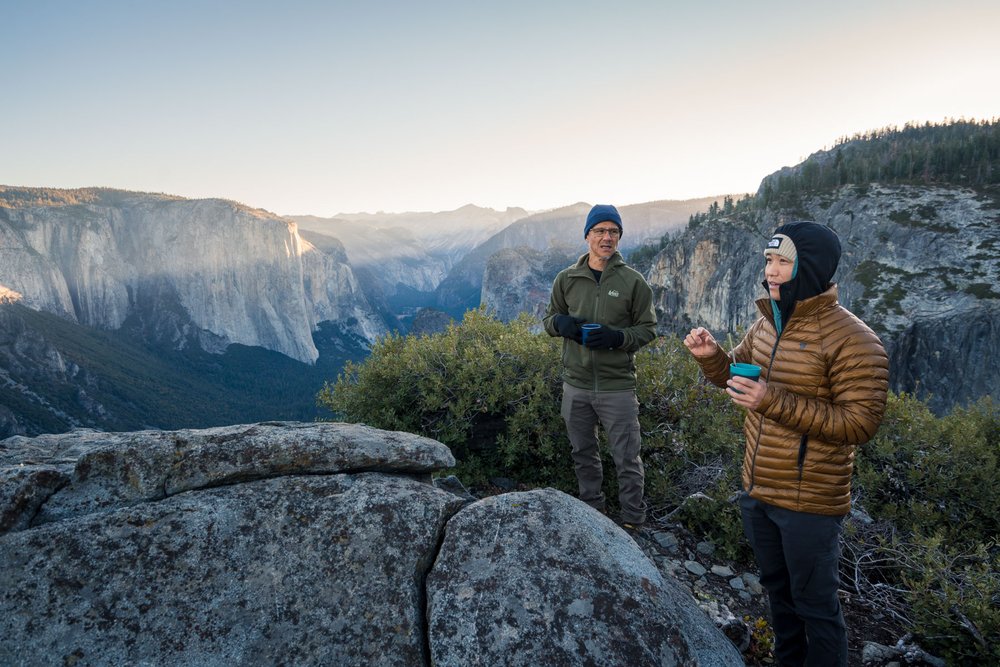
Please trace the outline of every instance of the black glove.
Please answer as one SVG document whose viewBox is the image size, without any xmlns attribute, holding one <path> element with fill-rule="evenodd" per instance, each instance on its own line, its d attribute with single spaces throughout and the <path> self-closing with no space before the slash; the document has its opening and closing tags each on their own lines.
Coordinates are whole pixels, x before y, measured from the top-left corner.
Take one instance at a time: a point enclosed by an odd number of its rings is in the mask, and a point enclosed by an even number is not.
<svg viewBox="0 0 1000 667">
<path fill-rule="evenodd" d="M 616 330 L 601 326 L 603 327 L 589 333 L 585 343 L 586 347 L 596 349 L 615 349 L 621 346 L 624 342 L 624 332 L 620 330 Z"/>
<path fill-rule="evenodd" d="M 582 333 L 580 329 L 580 324 L 584 323 L 586 319 L 580 318 L 575 318 L 569 315 L 564 315 L 560 314 L 553 317 L 553 323 L 560 336 L 580 342 L 582 337 Z"/>
</svg>

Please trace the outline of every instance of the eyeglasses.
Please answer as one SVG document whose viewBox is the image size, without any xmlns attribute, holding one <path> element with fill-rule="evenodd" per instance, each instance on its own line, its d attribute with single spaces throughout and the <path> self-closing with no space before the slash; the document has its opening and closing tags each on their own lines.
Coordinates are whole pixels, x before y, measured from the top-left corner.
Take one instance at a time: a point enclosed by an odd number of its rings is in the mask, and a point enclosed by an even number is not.
<svg viewBox="0 0 1000 667">
<path fill-rule="evenodd" d="M 611 238 L 616 238 L 620 236 L 621 232 L 618 228 L 592 228 L 589 232 L 599 236 L 607 236 Z"/>
</svg>

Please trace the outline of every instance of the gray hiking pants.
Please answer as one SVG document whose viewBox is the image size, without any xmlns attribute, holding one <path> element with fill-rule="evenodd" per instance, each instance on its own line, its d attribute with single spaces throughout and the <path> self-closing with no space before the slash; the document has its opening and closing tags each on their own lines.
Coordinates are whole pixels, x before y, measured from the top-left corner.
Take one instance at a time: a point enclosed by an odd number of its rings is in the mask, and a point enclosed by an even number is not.
<svg viewBox="0 0 1000 667">
<path fill-rule="evenodd" d="M 605 511 L 605 498 L 602 490 L 603 470 L 598 445 L 597 428 L 600 423 L 607 434 L 617 474 L 622 522 L 642 524 L 646 517 L 646 505 L 644 499 L 644 470 L 640 454 L 641 438 L 638 417 L 638 402 L 634 390 L 597 392 L 580 389 L 564 383 L 561 413 L 567 427 L 578 482 L 580 499 L 600 511 Z"/>
</svg>

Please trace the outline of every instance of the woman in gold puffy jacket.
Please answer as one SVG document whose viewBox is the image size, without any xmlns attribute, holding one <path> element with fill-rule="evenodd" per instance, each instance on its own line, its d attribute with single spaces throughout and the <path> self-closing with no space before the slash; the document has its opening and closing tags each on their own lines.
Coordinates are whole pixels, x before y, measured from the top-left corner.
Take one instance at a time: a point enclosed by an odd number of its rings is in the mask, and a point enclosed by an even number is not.
<svg viewBox="0 0 1000 667">
<path fill-rule="evenodd" d="M 850 509 L 851 479 L 855 447 L 869 440 L 876 432 L 884 412 L 888 383 L 888 359 L 880 340 L 868 326 L 838 303 L 837 285 L 831 282 L 841 255 L 840 241 L 833 230 L 817 223 L 800 221 L 778 227 L 764 250 L 766 298 L 756 301 L 762 314 L 731 353 L 736 362 L 753 364 L 761 368 L 758 381 L 730 374 L 730 358 L 705 328 L 694 328 L 683 340 L 710 382 L 725 388 L 734 403 L 747 410 L 744 428 L 746 438 L 740 499 L 744 528 L 761 571 L 761 583 L 768 591 L 775 637 L 775 655 L 780 665 L 847 665 L 847 632 L 837 595 L 841 523 Z"/>
</svg>

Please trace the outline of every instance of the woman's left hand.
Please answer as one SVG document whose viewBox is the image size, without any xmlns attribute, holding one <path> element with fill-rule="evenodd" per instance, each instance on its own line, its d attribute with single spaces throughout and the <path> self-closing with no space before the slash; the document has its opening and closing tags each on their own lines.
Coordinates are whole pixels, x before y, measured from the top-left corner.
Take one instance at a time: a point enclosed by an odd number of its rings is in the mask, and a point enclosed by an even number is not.
<svg viewBox="0 0 1000 667">
<path fill-rule="evenodd" d="M 730 396 L 735 404 L 741 407 L 751 410 L 755 410 L 761 403 L 767 389 L 767 383 L 763 380 L 754 381 L 744 377 L 736 376 L 730 378 L 727 382 L 727 392 Z"/>
</svg>

